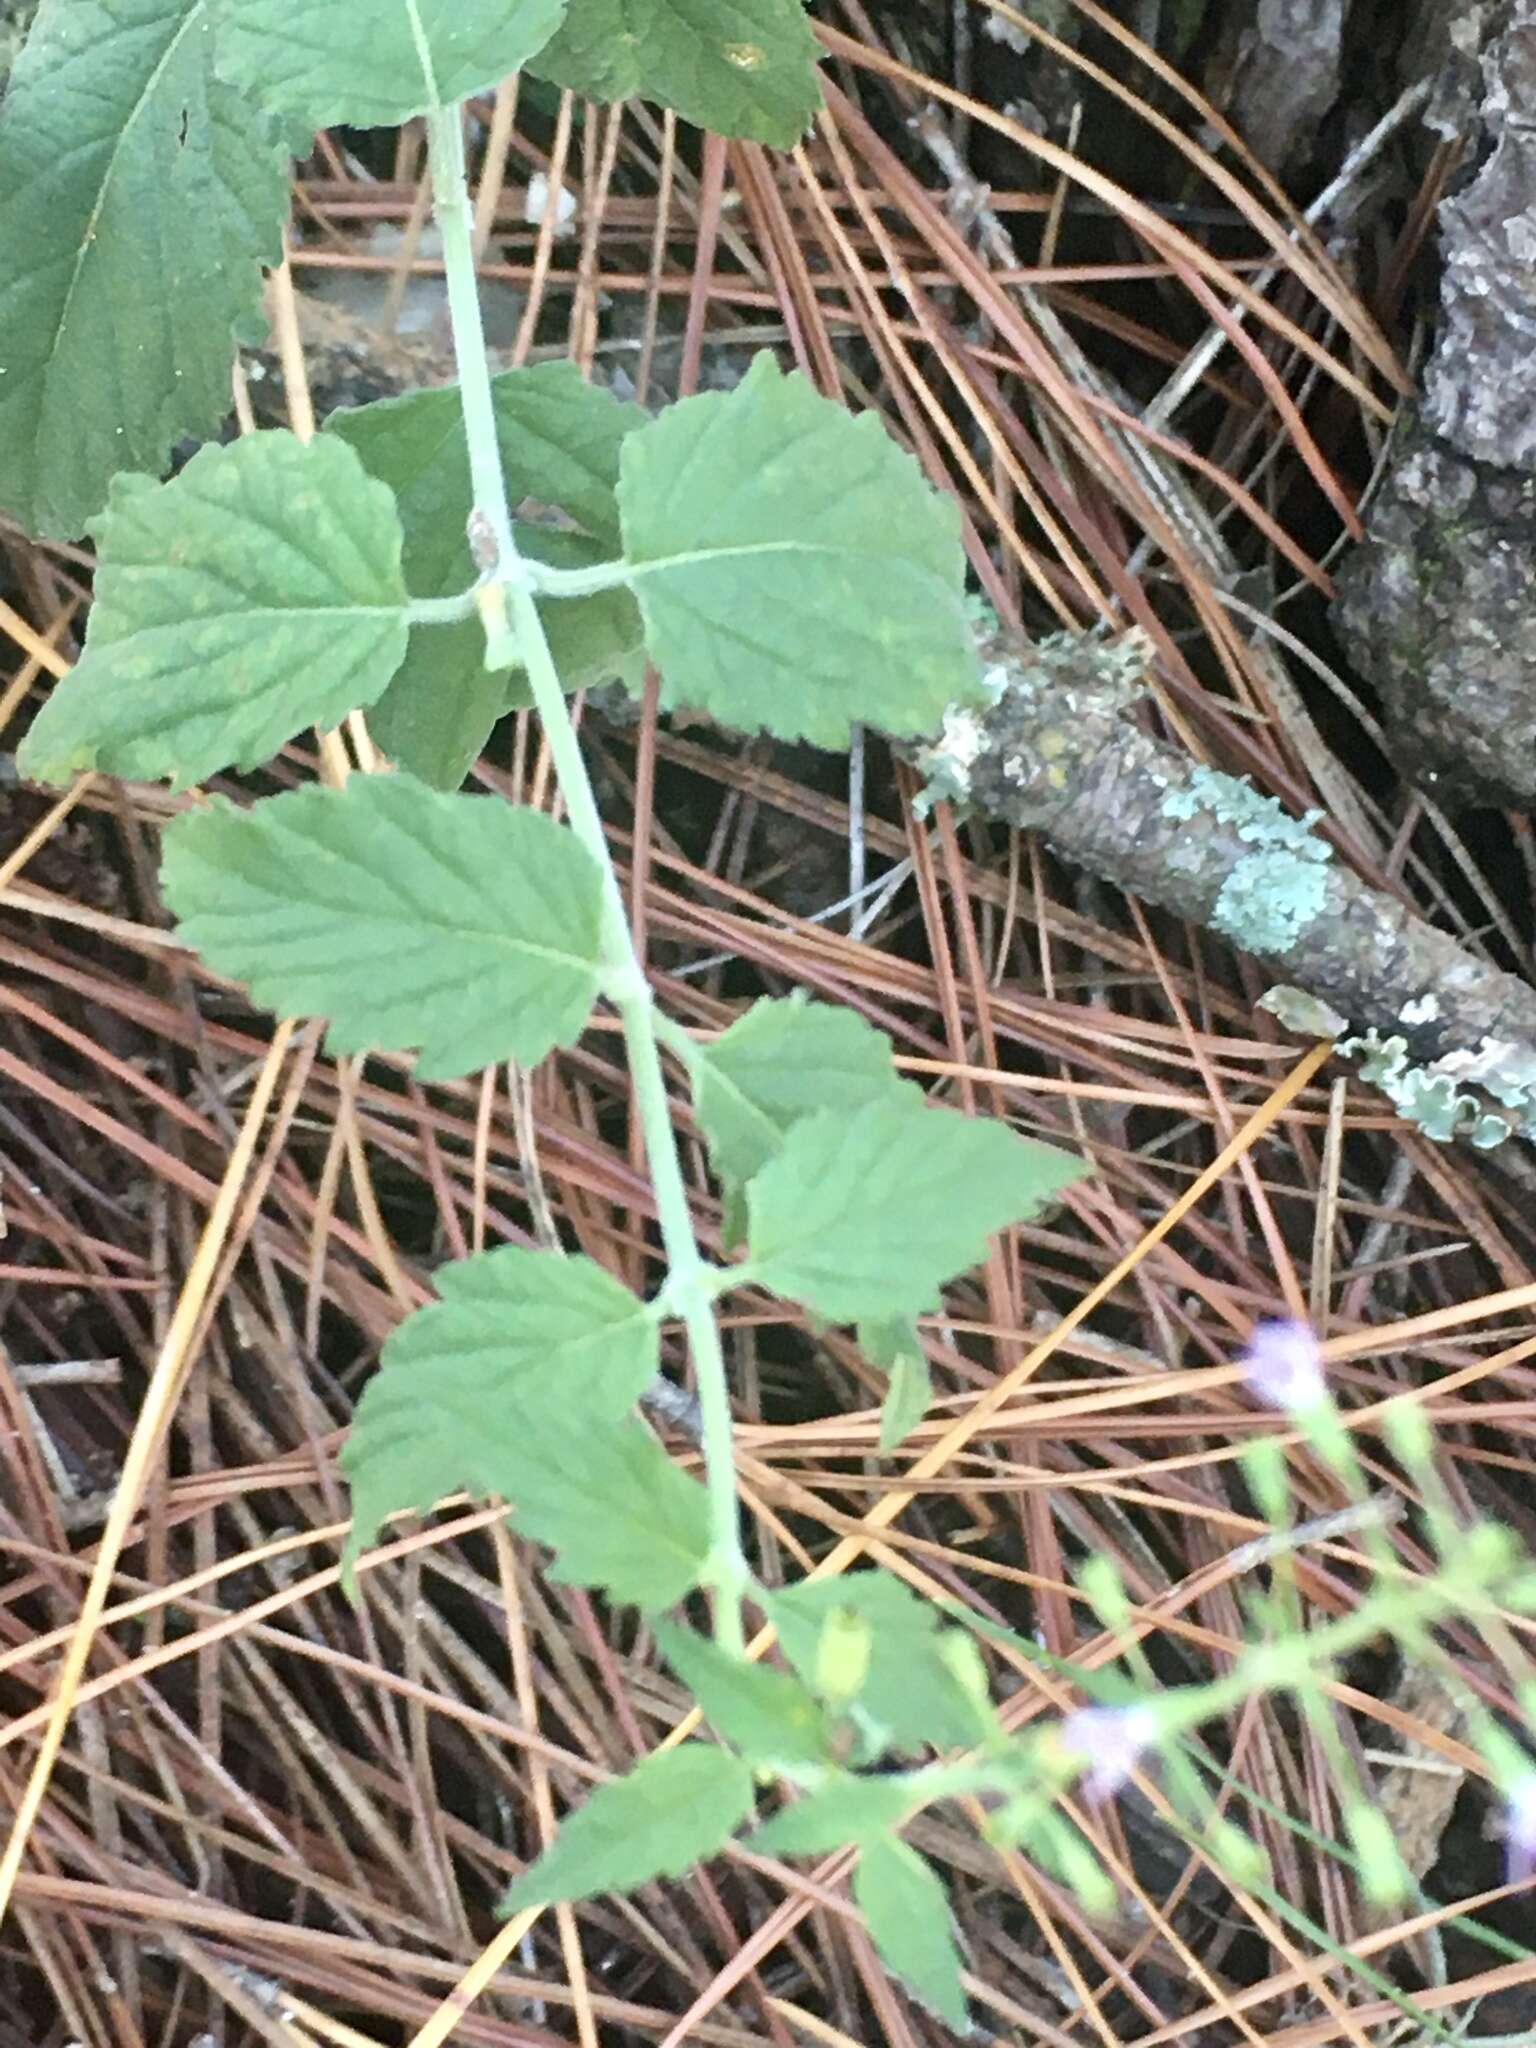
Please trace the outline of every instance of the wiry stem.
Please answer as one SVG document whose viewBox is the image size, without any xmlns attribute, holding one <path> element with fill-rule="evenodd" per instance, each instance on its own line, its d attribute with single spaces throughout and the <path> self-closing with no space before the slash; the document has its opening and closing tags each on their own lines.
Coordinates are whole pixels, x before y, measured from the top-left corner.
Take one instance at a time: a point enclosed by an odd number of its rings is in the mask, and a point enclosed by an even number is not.
<svg viewBox="0 0 1536 2048">
<path fill-rule="evenodd" d="M 720 1643 L 740 1655 L 744 1648 L 741 1602 L 750 1577 L 741 1546 L 728 1385 L 715 1310 L 715 1288 L 695 1237 L 665 1087 L 652 991 L 635 949 L 618 877 L 530 582 L 516 551 L 499 448 L 479 304 L 459 109 L 449 106 L 427 116 L 430 158 L 469 455 L 477 526 L 496 551 L 487 586 L 495 601 L 482 607 L 489 634 L 509 633 L 526 672 L 575 834 L 597 861 L 602 877 L 604 987 L 621 1020 L 669 1271 L 668 1294 L 686 1329 L 697 1380 L 712 1536 L 707 1578 L 716 1595 L 715 1626 Z"/>
</svg>

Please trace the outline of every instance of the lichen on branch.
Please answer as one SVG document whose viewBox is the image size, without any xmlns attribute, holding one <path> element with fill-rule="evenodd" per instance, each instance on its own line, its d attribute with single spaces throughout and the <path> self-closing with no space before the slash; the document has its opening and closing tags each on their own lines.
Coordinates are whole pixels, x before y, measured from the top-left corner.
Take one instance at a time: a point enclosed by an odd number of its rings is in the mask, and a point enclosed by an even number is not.
<svg viewBox="0 0 1536 2048">
<path fill-rule="evenodd" d="M 1151 736 L 1133 713 L 1146 688 L 1147 649 L 1138 635 L 1061 634 L 1028 648 L 999 630 L 984 642 L 989 702 L 950 714 L 938 739 L 917 752 L 927 801 L 949 798 L 984 816 L 1036 832 L 1064 859 L 1166 911 L 1213 930 L 1258 956 L 1327 1010 L 1325 1028 L 1366 1057 L 1362 1070 L 1433 1138 L 1468 1135 L 1484 1146 L 1515 1129 L 1536 1136 L 1536 989 L 1480 960 L 1405 904 L 1359 880 L 1319 834 L 1320 812 L 1297 818 L 1243 780 L 1219 773 Z M 1470 1090 L 1479 1088 L 1506 1112 L 1502 1118 Z"/>
</svg>

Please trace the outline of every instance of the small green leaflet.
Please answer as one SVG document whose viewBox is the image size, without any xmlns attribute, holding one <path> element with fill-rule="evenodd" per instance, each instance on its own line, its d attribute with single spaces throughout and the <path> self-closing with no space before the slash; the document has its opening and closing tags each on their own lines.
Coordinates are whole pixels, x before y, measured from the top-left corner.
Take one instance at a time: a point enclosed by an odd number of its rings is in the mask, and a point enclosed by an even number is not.
<svg viewBox="0 0 1536 2048">
<path fill-rule="evenodd" d="M 653 1611 L 672 1605 L 695 1589 L 710 1547 L 708 1503 L 704 1487 L 673 1462 L 647 1426 L 635 1420 L 596 1424 L 577 1409 L 560 1409 L 529 1418 L 520 1449 L 520 1471 L 515 1489 L 518 1526 L 527 1534 L 558 1552 L 555 1578 L 604 1588 L 612 1598 Z"/>
<path fill-rule="evenodd" d="M 602 1422 L 622 1420 L 659 1369 L 657 1321 L 628 1288 L 587 1258 L 506 1246 L 441 1267 L 435 1277 L 440 1300 L 409 1316 L 384 1343 L 379 1370 L 364 1392 L 342 1461 L 353 1490 L 353 1527 L 346 1554 L 350 1564 L 391 1514 L 425 1508 L 452 1491 L 514 1495 L 526 1437 L 525 1418 L 558 1404 Z"/>
<path fill-rule="evenodd" d="M 930 1865 L 904 1842 L 891 1836 L 865 1845 L 853 1877 L 853 1895 L 886 1966 L 947 2024 L 963 2032 L 969 2024 L 960 1971 L 961 1963 L 947 1894 Z"/>
<path fill-rule="evenodd" d="M 785 1806 L 772 1819 L 748 1836 L 743 1846 L 759 1854 L 779 1857 L 821 1855 L 883 1835 L 908 1818 L 923 1802 L 922 1773 L 912 1772 L 862 1776 L 841 1772 Z"/>
<path fill-rule="evenodd" d="M 1002 1123 L 886 1096 L 846 1116 L 827 1110 L 794 1125 L 781 1150 L 749 1185 L 749 1263 L 741 1277 L 801 1303 L 833 1321 L 911 1316 L 936 1307 L 943 1283 L 978 1262 L 992 1233 L 1039 1210 L 1050 1198 L 1088 1171 L 1083 1162 L 1052 1148 L 1017 1136 Z"/>
<path fill-rule="evenodd" d="M 564 27 L 530 67 L 539 76 L 600 101 L 642 96 L 675 109 L 687 120 L 723 135 L 745 137 L 789 148 L 806 132 L 821 102 L 817 44 L 803 13 L 803 0 L 573 0 Z"/>
<path fill-rule="evenodd" d="M 306 724 L 329 726 L 380 696 L 407 647 L 400 529 L 392 497 L 340 443 L 303 444 L 289 432 L 274 431 L 203 449 L 166 485 L 136 473 L 115 479 L 107 511 L 91 525 L 101 550 L 83 659 L 55 689 L 20 750 L 21 772 L 40 781 L 65 782 L 78 770 L 96 768 L 124 776 L 168 777 L 182 789 L 221 769 L 263 764 Z"/>
<path fill-rule="evenodd" d="M 709 1639 L 673 1622 L 656 1622 L 655 1631 L 660 1648 L 715 1730 L 757 1767 L 781 1769 L 787 1766 L 825 1765 L 828 1759 L 824 1713 L 806 1687 L 789 1672 L 733 1656 Z"/>
<path fill-rule="evenodd" d="M 694 1074 L 695 1106 L 716 1172 L 728 1183 L 746 1183 L 777 1153 L 786 1134 L 803 1118 L 823 1109 L 846 1110 L 900 1092 L 920 1101 L 919 1090 L 897 1078 L 890 1041 L 850 1009 L 810 1002 L 799 994 L 785 999 L 761 998 L 717 1039 L 698 1048 Z"/>
<path fill-rule="evenodd" d="M 925 1416 L 932 1396 L 931 1373 L 916 1327 L 909 1318 L 861 1321 L 858 1331 L 860 1346 L 871 1363 L 888 1373 L 888 1384 L 881 1416 L 880 1449 L 889 1455 Z"/>
<path fill-rule="evenodd" d="M 971 1696 L 944 1652 L 939 1613 L 892 1574 L 872 1569 L 829 1579 L 805 1581 L 770 1596 L 767 1607 L 787 1660 L 807 1683 L 814 1686 L 823 1628 L 841 1610 L 850 1610 L 868 1623 L 869 1663 L 854 1704 L 869 1733 L 867 1761 L 891 1748 L 910 1753 L 927 1747 L 956 1748 L 970 1745 L 984 1736 L 991 1716 Z"/>
<path fill-rule="evenodd" d="M 187 944 L 203 954 L 215 971 L 247 983 L 257 1001 L 285 1016 L 327 1016 L 333 1052 L 420 1049 L 416 1072 L 423 1080 L 457 1077 L 504 1058 L 533 1066 L 555 1045 L 575 1042 L 598 990 L 601 881 L 597 864 L 571 833 L 543 815 L 491 798 L 442 795 L 405 776 L 354 776 L 341 791 L 310 787 L 239 810 L 223 799 L 174 820 L 165 832 L 164 889 Z"/>
<path fill-rule="evenodd" d="M 730 726 L 842 749 L 856 720 L 902 735 L 936 730 L 948 706 L 976 698 L 981 676 L 963 601 L 964 561 L 957 504 L 934 490 L 872 412 L 855 418 L 764 352 L 735 391 L 683 399 L 623 444 L 619 498 L 627 558 L 666 706 L 700 708 Z"/>
<path fill-rule="evenodd" d="M 506 1916 L 532 1906 L 630 1890 L 658 1876 L 680 1877 L 721 1847 L 753 1809 L 753 1777 L 749 1765 L 723 1751 L 695 1741 L 648 1757 L 629 1774 L 597 1789 L 576 1812 L 566 1818 L 550 1848 L 511 1886 L 500 1907 Z"/>
<path fill-rule="evenodd" d="M 504 372 L 492 380 L 499 441 L 512 492 L 575 517 L 594 539 L 521 520 L 514 529 L 519 550 L 563 568 L 584 567 L 619 552 L 617 489 L 620 444 L 647 415 L 587 383 L 571 363 L 552 363 Z M 413 597 L 446 597 L 468 589 L 477 577 L 465 533 L 472 497 L 458 389 L 421 391 L 330 415 L 325 430 L 353 447 L 370 473 L 395 491 L 404 535 L 403 571 Z M 522 676 L 485 671 L 485 633 L 477 618 L 459 624 L 415 626 L 404 662 L 369 717 L 370 730 L 392 760 L 437 788 L 457 789 L 502 713 L 530 701 Z M 633 671 L 643 649 L 638 610 L 628 589 L 617 587 L 584 598 L 542 601 L 540 607 L 562 682 L 571 690 Z"/>
<path fill-rule="evenodd" d="M 127 468 L 159 472 L 179 435 L 211 436 L 228 413 L 235 334 L 254 339 L 261 331 L 261 264 L 277 261 L 288 198 L 288 155 L 260 107 L 213 78 L 208 0 L 43 0 L 0 107 L 0 499 L 31 532 L 74 538 L 104 503 L 110 477 Z"/>
<path fill-rule="evenodd" d="M 344 8 L 317 5 L 314 0 L 220 0 L 219 72 L 244 91 L 315 129 L 337 121 L 361 127 L 391 126 L 494 85 L 519 68 L 551 38 L 565 12 L 565 0 L 347 0 Z"/>
<path fill-rule="evenodd" d="M 585 380 L 574 363 L 553 362 L 502 371 L 491 379 L 498 442 L 513 504 L 526 497 L 566 512 L 583 529 L 620 552 L 620 525 L 616 499 L 623 441 L 649 419 L 644 410 Z M 450 384 L 331 413 L 324 429 L 350 442 L 371 472 L 390 484 L 422 520 L 450 525 L 462 542 L 472 500 L 458 387 Z M 466 575 L 460 589 L 474 579 L 465 551 Z"/>
</svg>

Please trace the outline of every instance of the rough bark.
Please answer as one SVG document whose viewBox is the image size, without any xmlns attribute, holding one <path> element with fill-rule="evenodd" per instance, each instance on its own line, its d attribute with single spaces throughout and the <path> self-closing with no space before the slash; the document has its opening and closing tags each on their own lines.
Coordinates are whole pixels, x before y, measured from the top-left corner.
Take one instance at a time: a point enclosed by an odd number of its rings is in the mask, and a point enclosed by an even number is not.
<svg viewBox="0 0 1536 2048">
<path fill-rule="evenodd" d="M 1266 165 L 1277 172 L 1310 156 L 1319 126 L 1339 96 L 1345 32 L 1353 0 L 1255 0 L 1251 21 L 1232 24 L 1231 84 L 1225 111 L 1247 144 Z"/>
<path fill-rule="evenodd" d="M 1470 122 L 1464 180 L 1440 208 L 1443 272 L 1438 340 L 1425 371 L 1423 399 L 1369 516 L 1367 540 L 1341 572 L 1336 623 L 1353 664 L 1380 690 L 1388 735 L 1404 770 L 1434 787 L 1437 800 L 1529 806 L 1536 801 L 1536 0 L 1504 0 L 1504 5 L 1436 12 L 1431 42 L 1447 59 L 1431 108 L 1433 123 L 1444 134 Z"/>
</svg>

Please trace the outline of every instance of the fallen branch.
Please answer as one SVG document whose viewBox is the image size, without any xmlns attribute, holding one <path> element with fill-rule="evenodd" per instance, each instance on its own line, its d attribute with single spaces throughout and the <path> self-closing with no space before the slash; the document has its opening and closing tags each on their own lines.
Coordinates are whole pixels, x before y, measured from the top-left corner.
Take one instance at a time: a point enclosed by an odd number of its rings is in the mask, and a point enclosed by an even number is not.
<svg viewBox="0 0 1536 2048">
<path fill-rule="evenodd" d="M 952 798 L 984 816 L 1037 832 L 1064 859 L 1158 907 L 1214 931 L 1275 966 L 1296 989 L 1272 991 L 1266 1004 L 1297 1030 L 1341 1038 L 1340 1051 L 1362 1055 L 1361 1071 L 1433 1138 L 1465 1136 L 1486 1147 L 1517 1131 L 1536 1137 L 1536 989 L 1483 962 L 1408 907 L 1357 879 L 1314 828 L 1321 813 L 1297 819 L 1250 784 L 1207 768 L 1148 735 L 1133 713 L 1148 687 L 1145 644 L 1134 634 L 1110 643 L 1092 634 L 1064 634 L 1029 649 L 998 633 L 985 645 L 991 703 L 980 711 L 951 711 L 940 739 L 917 752 L 928 799 Z"/>
</svg>

